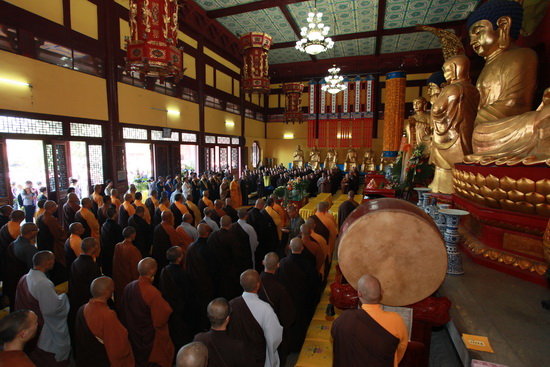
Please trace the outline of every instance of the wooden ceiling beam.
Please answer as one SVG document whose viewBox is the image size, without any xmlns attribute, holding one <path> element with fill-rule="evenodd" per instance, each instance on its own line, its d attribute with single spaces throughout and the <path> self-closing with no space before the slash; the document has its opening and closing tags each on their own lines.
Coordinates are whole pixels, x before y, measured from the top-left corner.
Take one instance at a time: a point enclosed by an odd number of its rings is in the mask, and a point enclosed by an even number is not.
<svg viewBox="0 0 550 367">
<path fill-rule="evenodd" d="M 382 33 L 384 30 L 384 24 L 386 9 L 386 0 L 380 0 L 378 6 L 377 32 L 376 38 L 375 49 L 375 54 L 376 56 L 380 55 L 381 46 L 383 34 Z"/>
<path fill-rule="evenodd" d="M 206 14 L 209 18 L 213 19 L 223 17 L 259 10 L 276 7 L 281 7 L 290 4 L 303 2 L 309 0 L 262 0 L 234 6 L 215 10 L 207 11 Z"/>
</svg>

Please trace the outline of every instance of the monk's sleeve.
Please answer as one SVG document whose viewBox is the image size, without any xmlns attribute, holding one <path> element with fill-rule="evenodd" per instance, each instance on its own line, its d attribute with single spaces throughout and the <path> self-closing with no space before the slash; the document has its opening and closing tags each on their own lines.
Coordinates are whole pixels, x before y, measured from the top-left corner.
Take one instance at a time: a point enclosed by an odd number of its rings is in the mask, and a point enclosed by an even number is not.
<svg viewBox="0 0 550 367">
<path fill-rule="evenodd" d="M 105 348 L 110 361 L 111 367 L 133 367 L 135 364 L 133 353 L 129 342 L 127 330 L 119 321 L 114 311 L 108 311 L 105 316 L 105 325 L 103 339 Z"/>
<path fill-rule="evenodd" d="M 159 293 L 155 295 L 153 289 L 147 291 L 144 298 L 146 303 L 148 304 L 151 310 L 153 325 L 156 329 L 160 328 L 167 324 L 169 318 L 172 312 L 172 308 L 170 306 Z"/>
<path fill-rule="evenodd" d="M 406 351 L 408 343 L 408 333 L 407 328 L 404 322 L 401 317 L 402 316 L 397 315 L 396 319 L 397 329 L 397 336 L 400 340 L 398 346 L 396 350 L 395 357 L 398 364 L 403 357 Z"/>
<path fill-rule="evenodd" d="M 41 282 L 40 287 L 36 287 L 36 291 L 37 293 L 35 298 L 39 299 L 40 310 L 44 317 L 50 316 L 61 317 L 66 317 L 68 314 L 70 306 L 69 305 L 67 294 L 57 295 L 51 282 Z"/>
</svg>

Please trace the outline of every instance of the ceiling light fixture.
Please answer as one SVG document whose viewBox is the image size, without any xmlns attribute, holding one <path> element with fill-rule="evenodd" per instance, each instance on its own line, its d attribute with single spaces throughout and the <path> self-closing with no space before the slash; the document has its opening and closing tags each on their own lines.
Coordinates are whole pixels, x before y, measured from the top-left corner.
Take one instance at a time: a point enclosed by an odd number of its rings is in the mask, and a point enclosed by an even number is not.
<svg viewBox="0 0 550 367">
<path fill-rule="evenodd" d="M 307 19 L 308 27 L 302 27 L 301 32 L 302 39 L 297 42 L 295 48 L 302 52 L 305 52 L 311 55 L 315 55 L 333 48 L 334 43 L 330 37 L 327 37 L 330 27 L 324 25 L 322 22 L 323 12 L 317 12 L 316 1 L 315 2 L 315 6 L 312 12 L 309 13 Z"/>
<path fill-rule="evenodd" d="M 344 78 L 345 77 L 337 75 L 341 70 L 334 65 L 332 69 L 327 69 L 330 75 L 324 78 L 326 83 L 326 84 L 322 85 L 322 90 L 330 93 L 331 94 L 336 94 L 348 88 L 343 82 Z"/>
</svg>

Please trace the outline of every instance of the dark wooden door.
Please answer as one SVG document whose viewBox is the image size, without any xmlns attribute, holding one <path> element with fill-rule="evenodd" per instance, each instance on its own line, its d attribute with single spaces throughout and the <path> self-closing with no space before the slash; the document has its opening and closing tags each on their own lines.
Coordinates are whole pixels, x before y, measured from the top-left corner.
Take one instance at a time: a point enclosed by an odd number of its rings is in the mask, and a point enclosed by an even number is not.
<svg viewBox="0 0 550 367">
<path fill-rule="evenodd" d="M 0 143 L 0 205 L 13 204 L 13 196 L 11 192 L 9 174 L 9 167 L 7 159 L 7 153 L 5 140 L 1 138 Z"/>
<path fill-rule="evenodd" d="M 60 141 L 53 141 L 44 145 L 45 152 L 47 184 L 48 192 L 48 199 L 55 201 L 58 205 L 60 211 L 67 198 L 67 190 L 69 186 L 70 158 L 70 147 L 68 142 Z"/>
<path fill-rule="evenodd" d="M 171 172 L 173 175 L 177 174 L 181 174 L 182 169 L 181 164 L 181 148 L 179 144 L 177 145 L 172 145 L 171 148 Z"/>
<path fill-rule="evenodd" d="M 161 176 L 165 177 L 170 174 L 169 159 L 169 147 L 165 145 L 159 145 L 155 144 L 154 153 L 154 165 L 155 177 Z"/>
</svg>

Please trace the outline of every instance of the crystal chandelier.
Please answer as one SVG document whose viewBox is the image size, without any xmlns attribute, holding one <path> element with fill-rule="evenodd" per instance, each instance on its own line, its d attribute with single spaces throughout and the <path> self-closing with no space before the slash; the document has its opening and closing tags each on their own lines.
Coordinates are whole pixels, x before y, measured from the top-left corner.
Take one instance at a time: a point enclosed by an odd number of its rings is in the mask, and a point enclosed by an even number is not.
<svg viewBox="0 0 550 367">
<path fill-rule="evenodd" d="M 308 27 L 302 27 L 301 32 L 302 39 L 297 42 L 295 48 L 302 52 L 305 52 L 311 55 L 315 55 L 334 47 L 334 43 L 330 37 L 326 37 L 330 29 L 330 27 L 324 25 L 322 22 L 323 13 L 317 11 L 316 6 L 308 15 L 307 22 L 309 23 Z"/>
<path fill-rule="evenodd" d="M 343 82 L 344 77 L 337 75 L 341 70 L 334 65 L 333 64 L 333 68 L 329 69 L 328 71 L 330 75 L 324 78 L 326 83 L 322 87 L 321 89 L 332 94 L 336 94 L 348 88 Z"/>
</svg>

